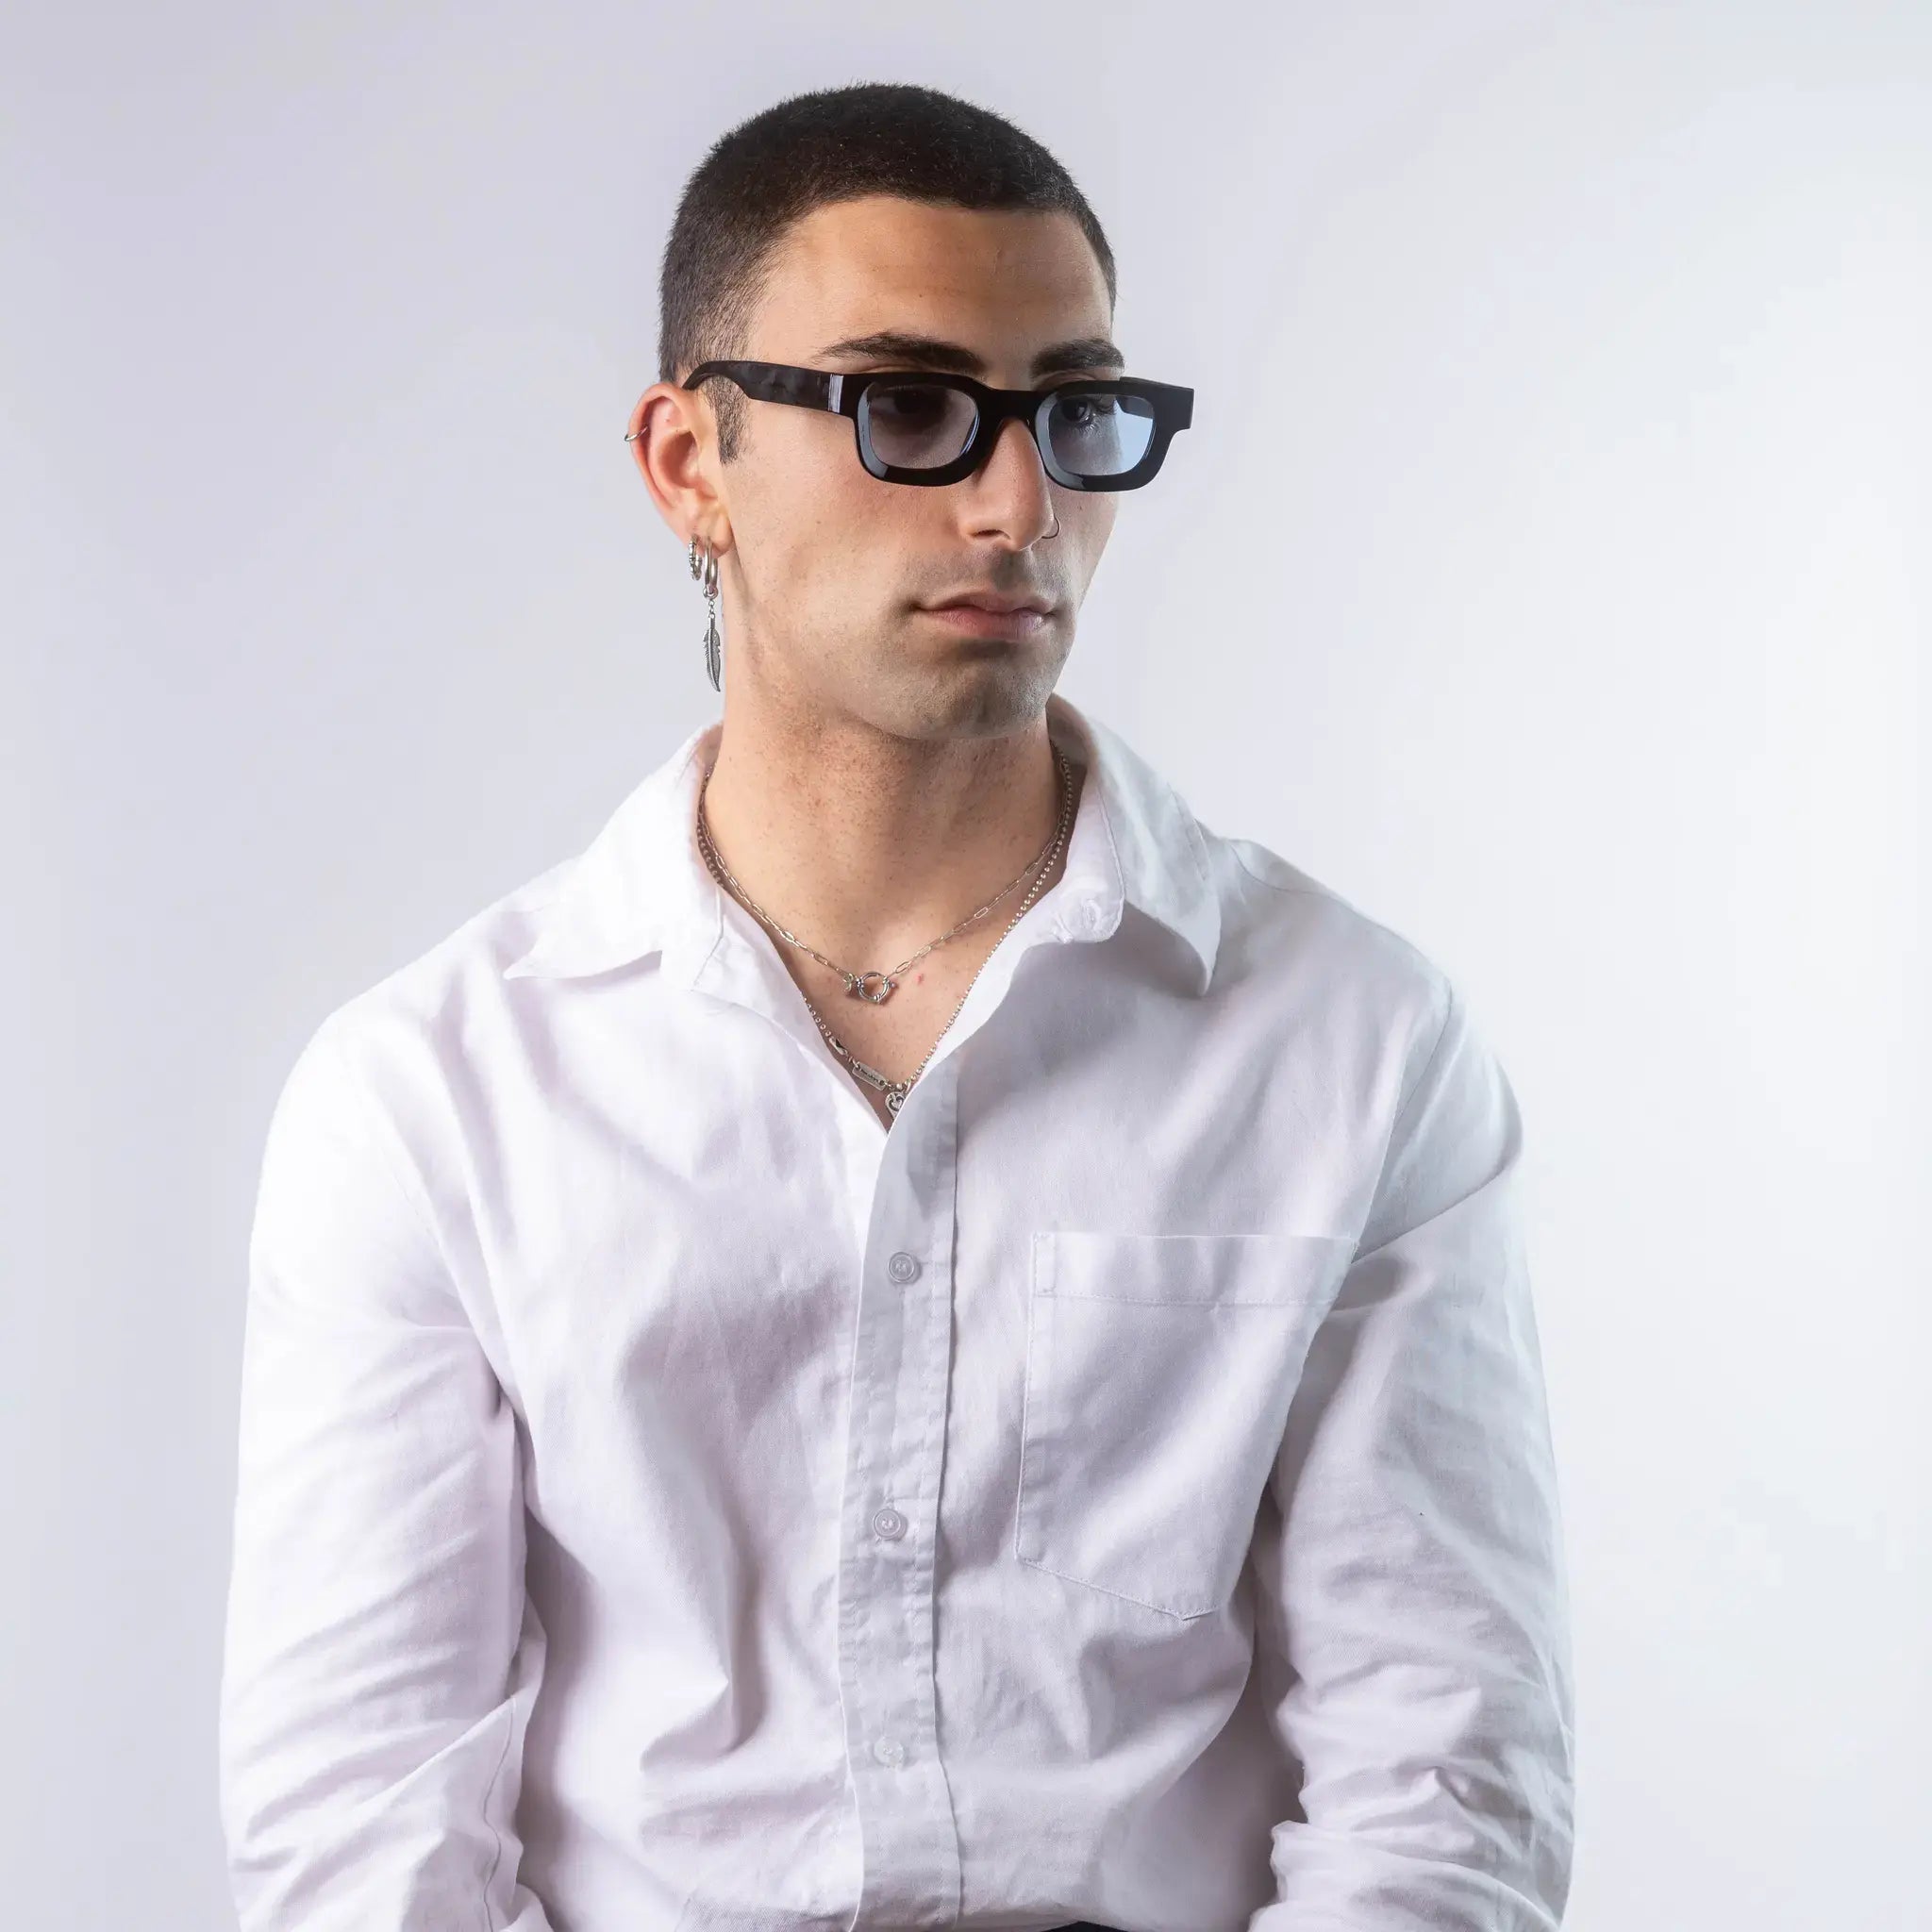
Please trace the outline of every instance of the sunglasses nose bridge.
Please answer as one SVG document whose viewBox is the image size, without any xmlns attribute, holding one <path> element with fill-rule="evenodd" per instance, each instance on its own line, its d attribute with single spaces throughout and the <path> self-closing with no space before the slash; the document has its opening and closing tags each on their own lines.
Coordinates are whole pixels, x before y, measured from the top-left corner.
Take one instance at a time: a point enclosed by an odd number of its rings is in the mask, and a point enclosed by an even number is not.
<svg viewBox="0 0 1932 1932">
<path fill-rule="evenodd" d="M 1050 480 L 1045 472 L 1043 454 L 1040 447 L 1038 426 L 1039 408 L 1037 399 L 1024 400 L 1008 396 L 980 407 L 978 426 L 979 458 L 974 471 L 983 473 L 993 459 L 1012 425 L 1018 424 L 1022 440 L 1029 446 L 1036 465 L 1040 467 L 1042 484 Z"/>
</svg>

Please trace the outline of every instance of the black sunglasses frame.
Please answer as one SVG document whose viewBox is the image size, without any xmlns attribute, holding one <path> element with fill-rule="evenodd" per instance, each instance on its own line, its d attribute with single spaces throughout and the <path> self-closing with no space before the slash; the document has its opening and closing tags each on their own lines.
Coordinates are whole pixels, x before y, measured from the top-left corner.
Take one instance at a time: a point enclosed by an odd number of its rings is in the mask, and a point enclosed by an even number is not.
<svg viewBox="0 0 1932 1932">
<path fill-rule="evenodd" d="M 1142 487 L 1159 471 L 1173 434 L 1191 425 L 1193 390 L 1142 378 L 1075 378 L 1043 390 L 1003 390 L 954 373 L 907 369 L 846 374 L 753 360 L 720 360 L 704 362 L 692 370 L 680 387 L 691 391 L 709 376 L 724 376 L 751 398 L 838 413 L 852 419 L 858 456 L 867 472 L 883 481 L 939 488 L 963 479 L 984 466 L 1008 418 L 1025 422 L 1049 478 L 1071 491 L 1116 491 Z M 975 425 L 966 446 L 957 458 L 934 468 L 910 468 L 885 463 L 873 449 L 867 428 L 865 395 L 876 383 L 911 380 L 964 392 L 975 406 Z M 1051 452 L 1051 438 L 1044 433 L 1047 409 L 1070 391 L 1085 395 L 1125 396 L 1144 401 L 1151 407 L 1153 426 L 1149 446 L 1133 467 L 1113 475 L 1085 476 L 1065 470 Z"/>
</svg>

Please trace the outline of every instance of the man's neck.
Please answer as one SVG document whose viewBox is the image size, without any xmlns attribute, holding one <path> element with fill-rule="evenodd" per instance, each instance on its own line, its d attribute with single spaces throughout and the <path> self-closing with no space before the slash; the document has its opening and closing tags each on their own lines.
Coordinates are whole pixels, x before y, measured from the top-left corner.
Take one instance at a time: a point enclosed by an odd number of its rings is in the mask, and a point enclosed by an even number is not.
<svg viewBox="0 0 1932 1932">
<path fill-rule="evenodd" d="M 743 890 L 771 918 L 840 964 L 860 970 L 875 962 L 896 963 L 965 919 L 1033 864 L 1053 838 L 1059 813 L 1058 780 L 1043 717 L 999 736 L 908 739 L 852 721 L 774 721 L 749 706 L 727 714 L 704 797 L 705 817 L 715 850 Z M 1030 876 L 948 945 L 948 953 L 991 941 L 1011 921 L 1032 881 Z"/>
</svg>

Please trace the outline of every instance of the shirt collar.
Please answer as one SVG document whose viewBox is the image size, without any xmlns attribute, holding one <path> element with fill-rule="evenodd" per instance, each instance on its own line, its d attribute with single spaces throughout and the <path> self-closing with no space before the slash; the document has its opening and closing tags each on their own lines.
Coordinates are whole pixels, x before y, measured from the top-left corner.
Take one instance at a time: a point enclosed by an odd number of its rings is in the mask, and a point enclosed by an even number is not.
<svg viewBox="0 0 1932 1932">
<path fill-rule="evenodd" d="M 723 720 L 698 727 L 628 794 L 563 875 L 556 893 L 534 909 L 536 939 L 503 975 L 565 977 L 600 973 L 659 950 L 662 972 L 690 984 L 721 936 L 724 893 L 706 865 L 695 838 L 696 797 L 722 739 Z M 1176 791 L 1108 726 L 1056 691 L 1046 701 L 1047 730 L 1088 766 L 1061 877 L 1047 897 L 1065 906 L 1063 937 L 1102 940 L 1116 929 L 1126 901 L 1181 937 L 1198 961 L 1197 991 L 1207 990 L 1222 924 L 1202 827 Z"/>
</svg>

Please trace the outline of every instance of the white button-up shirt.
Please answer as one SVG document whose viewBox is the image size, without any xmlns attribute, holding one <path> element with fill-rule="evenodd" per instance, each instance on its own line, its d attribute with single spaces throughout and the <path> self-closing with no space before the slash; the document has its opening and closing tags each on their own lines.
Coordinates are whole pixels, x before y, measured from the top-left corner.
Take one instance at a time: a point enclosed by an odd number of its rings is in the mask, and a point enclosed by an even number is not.
<svg viewBox="0 0 1932 1932">
<path fill-rule="evenodd" d="M 1088 772 L 1061 875 L 993 950 L 890 1129 L 822 1038 L 767 929 L 712 880 L 692 834 L 698 784 L 719 742 L 715 719 L 641 782 L 591 843 L 325 1017 L 295 1058 L 269 1124 L 252 1237 L 220 1737 L 221 1814 L 243 1932 L 775 1932 L 1047 1926 L 1080 1918 L 1136 1932 L 1539 1932 L 1558 1924 L 1572 1863 L 1573 1697 L 1557 1489 L 1517 1199 L 1521 1121 L 1509 1084 L 1452 984 L 1417 948 L 1257 842 L 1212 834 L 1120 736 L 1056 692 L 1047 725 Z"/>
</svg>

